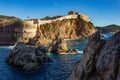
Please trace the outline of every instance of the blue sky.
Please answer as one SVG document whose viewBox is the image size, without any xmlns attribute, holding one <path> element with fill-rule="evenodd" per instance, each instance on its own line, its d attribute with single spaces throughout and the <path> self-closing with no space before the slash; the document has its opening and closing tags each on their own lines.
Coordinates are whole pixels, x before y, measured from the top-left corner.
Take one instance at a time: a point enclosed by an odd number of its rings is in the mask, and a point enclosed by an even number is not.
<svg viewBox="0 0 120 80">
<path fill-rule="evenodd" d="M 72 10 L 75 11 L 85 14 L 89 15 L 89 16 L 94 24 L 94 25 L 98 26 L 102 26 L 112 24 L 116 24 L 120 25 L 120 0 L 0 0 L 0 15 L 3 15 L 14 16 L 18 17 L 22 19 L 27 19 L 27 15 L 28 16 L 31 18 L 42 18 L 46 16 L 64 15 L 66 15 L 68 11 Z"/>
</svg>

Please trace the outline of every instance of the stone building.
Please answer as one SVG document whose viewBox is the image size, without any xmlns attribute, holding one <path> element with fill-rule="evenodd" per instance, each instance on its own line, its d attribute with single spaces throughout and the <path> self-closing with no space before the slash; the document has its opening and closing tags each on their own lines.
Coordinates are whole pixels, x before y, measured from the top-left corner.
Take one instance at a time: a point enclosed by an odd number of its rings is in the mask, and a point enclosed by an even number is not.
<svg viewBox="0 0 120 80">
<path fill-rule="evenodd" d="M 68 15 L 72 15 L 79 14 L 78 12 L 70 11 L 69 10 Z"/>
</svg>

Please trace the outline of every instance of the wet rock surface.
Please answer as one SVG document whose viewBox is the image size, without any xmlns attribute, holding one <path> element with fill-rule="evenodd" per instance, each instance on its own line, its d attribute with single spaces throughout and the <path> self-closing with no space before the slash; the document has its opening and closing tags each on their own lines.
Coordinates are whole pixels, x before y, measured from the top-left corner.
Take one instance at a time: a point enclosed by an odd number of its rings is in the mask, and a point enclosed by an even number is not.
<svg viewBox="0 0 120 80">
<path fill-rule="evenodd" d="M 13 49 L 12 51 L 11 49 L 11 52 L 6 59 L 6 62 L 12 65 L 14 65 L 21 68 L 22 69 L 26 72 L 26 71 L 30 71 L 33 70 L 41 65 L 43 64 L 41 63 L 49 62 L 52 60 L 46 55 L 46 51 L 47 51 L 45 47 L 41 46 L 37 47 L 37 48 L 25 45 L 25 44 L 21 42 L 17 44 L 16 45 Z"/>
<path fill-rule="evenodd" d="M 108 40 L 101 40 L 100 37 L 100 32 L 97 32 L 94 34 L 89 38 L 87 46 L 84 52 L 83 58 L 78 62 L 77 63 L 71 75 L 68 80 L 120 80 L 120 53 L 119 55 L 120 51 L 120 32 L 117 33 L 112 37 Z"/>
<path fill-rule="evenodd" d="M 76 53 L 80 52 L 76 49 L 69 49 L 65 40 L 61 38 L 56 38 L 56 40 L 55 38 L 50 46 L 48 46 L 48 52 L 50 53 L 57 54 L 66 53 L 67 54 Z"/>
<path fill-rule="evenodd" d="M 48 51 L 49 52 L 57 54 L 64 52 L 66 52 L 68 50 L 67 45 L 65 40 L 61 38 L 55 38 L 57 39 L 53 40 L 52 44 L 49 46 Z"/>
<path fill-rule="evenodd" d="M 78 49 L 70 49 L 66 51 L 68 52 L 66 53 L 78 53 L 79 52 Z"/>
<path fill-rule="evenodd" d="M 11 48 L 7 47 L 0 47 L 0 80 L 67 80 L 67 79 L 70 75 L 74 67 L 74 66 L 78 60 L 82 57 L 82 54 L 73 54 L 69 55 L 65 54 L 56 55 L 52 54 L 47 54 L 52 60 L 52 62 L 46 63 L 38 68 L 31 72 L 24 73 L 21 69 L 17 68 L 14 66 L 9 65 L 5 62 L 5 58 L 7 57 L 11 50 Z M 73 41 L 72 47 L 71 44 L 68 43 L 68 47 L 71 48 L 78 48 L 78 50 L 82 50 L 84 49 L 86 44 L 80 44 L 84 42 L 87 43 L 83 40 L 84 41 L 79 40 L 75 41 L 77 40 L 73 40 L 69 42 L 72 43 Z M 73 47 L 74 46 L 76 47 Z"/>
</svg>

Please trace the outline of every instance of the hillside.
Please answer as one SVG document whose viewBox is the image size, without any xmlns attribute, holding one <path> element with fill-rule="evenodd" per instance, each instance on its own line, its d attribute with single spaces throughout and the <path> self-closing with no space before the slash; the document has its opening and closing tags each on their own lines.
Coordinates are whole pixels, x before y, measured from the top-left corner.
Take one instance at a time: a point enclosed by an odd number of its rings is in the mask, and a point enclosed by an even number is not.
<svg viewBox="0 0 120 80">
<path fill-rule="evenodd" d="M 10 16 L 0 15 L 0 20 L 5 20 L 3 19 L 11 20 L 9 19 L 15 20 L 19 20 L 19 18 L 12 16 Z"/>
<path fill-rule="evenodd" d="M 21 26 L 20 23 L 21 20 L 18 18 L 11 16 L 6 16 L 0 15 L 0 45 L 6 45 L 11 44 L 15 44 L 16 40 L 15 31 L 15 27 L 17 27 Z"/>
<path fill-rule="evenodd" d="M 1 27 L 11 24 L 15 24 L 13 23 L 20 20 L 20 19 L 16 17 L 12 16 L 8 16 L 0 15 L 0 27 Z"/>
<path fill-rule="evenodd" d="M 118 25 L 113 24 L 111 25 L 100 27 L 95 27 L 99 30 L 102 30 L 104 32 L 116 32 L 120 31 L 120 26 Z"/>
</svg>

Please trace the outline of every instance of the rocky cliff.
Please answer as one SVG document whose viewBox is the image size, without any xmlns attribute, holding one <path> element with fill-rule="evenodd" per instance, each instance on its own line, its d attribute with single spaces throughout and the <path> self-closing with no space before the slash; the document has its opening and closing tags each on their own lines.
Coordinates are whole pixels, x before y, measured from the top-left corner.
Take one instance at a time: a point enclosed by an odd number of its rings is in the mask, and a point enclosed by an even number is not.
<svg viewBox="0 0 120 80">
<path fill-rule="evenodd" d="M 0 23 L 0 35 L 1 33 L 0 38 L 0 44 L 13 44 L 18 41 L 21 42 L 25 42 L 27 44 L 34 45 L 32 46 L 46 45 L 51 44 L 53 39 L 57 38 L 55 37 L 66 39 L 86 38 L 94 33 L 96 30 L 94 26 L 87 15 L 76 13 L 78 14 L 70 14 L 65 16 L 57 17 L 53 18 L 55 19 L 40 20 L 36 19 L 24 20 L 20 20 L 14 17 L 7 17 L 4 19 L 0 17 L 0 22 L 2 25 Z M 2 39 L 7 39 L 5 40 L 1 40 Z M 8 36 L 10 37 L 8 38 L 7 36 Z M 4 37 L 5 35 L 6 37 Z M 9 39 L 10 38 L 10 41 Z M 13 39 L 15 40 L 12 40 Z M 7 40 L 9 41 L 6 41 Z"/>
<path fill-rule="evenodd" d="M 15 30 L 15 28 L 22 26 L 21 24 L 21 20 L 15 17 L 10 16 L 6 16 L 0 15 L 0 45 L 6 45 L 10 44 L 9 45 L 11 44 L 12 45 L 13 43 L 14 45 L 17 40 Z"/>
<path fill-rule="evenodd" d="M 56 38 L 57 37 L 67 39 L 71 39 L 82 38 L 86 38 L 95 32 L 96 30 L 93 24 L 91 24 L 93 23 L 89 21 L 89 22 L 86 21 L 81 18 L 79 14 L 78 17 L 74 19 L 70 18 L 72 19 L 69 19 L 57 20 L 50 23 L 43 24 L 38 26 L 37 29 L 36 36 L 32 39 L 30 40 L 30 44 L 35 45 L 43 45 L 51 43 L 51 40 Z"/>
<path fill-rule="evenodd" d="M 120 80 L 120 53 L 119 55 L 120 49 L 120 32 L 117 33 L 112 37 L 108 40 L 102 40 L 100 37 L 100 32 L 97 32 L 89 38 L 87 46 L 84 52 L 83 58 L 77 63 L 71 75 L 68 80 Z"/>
</svg>

